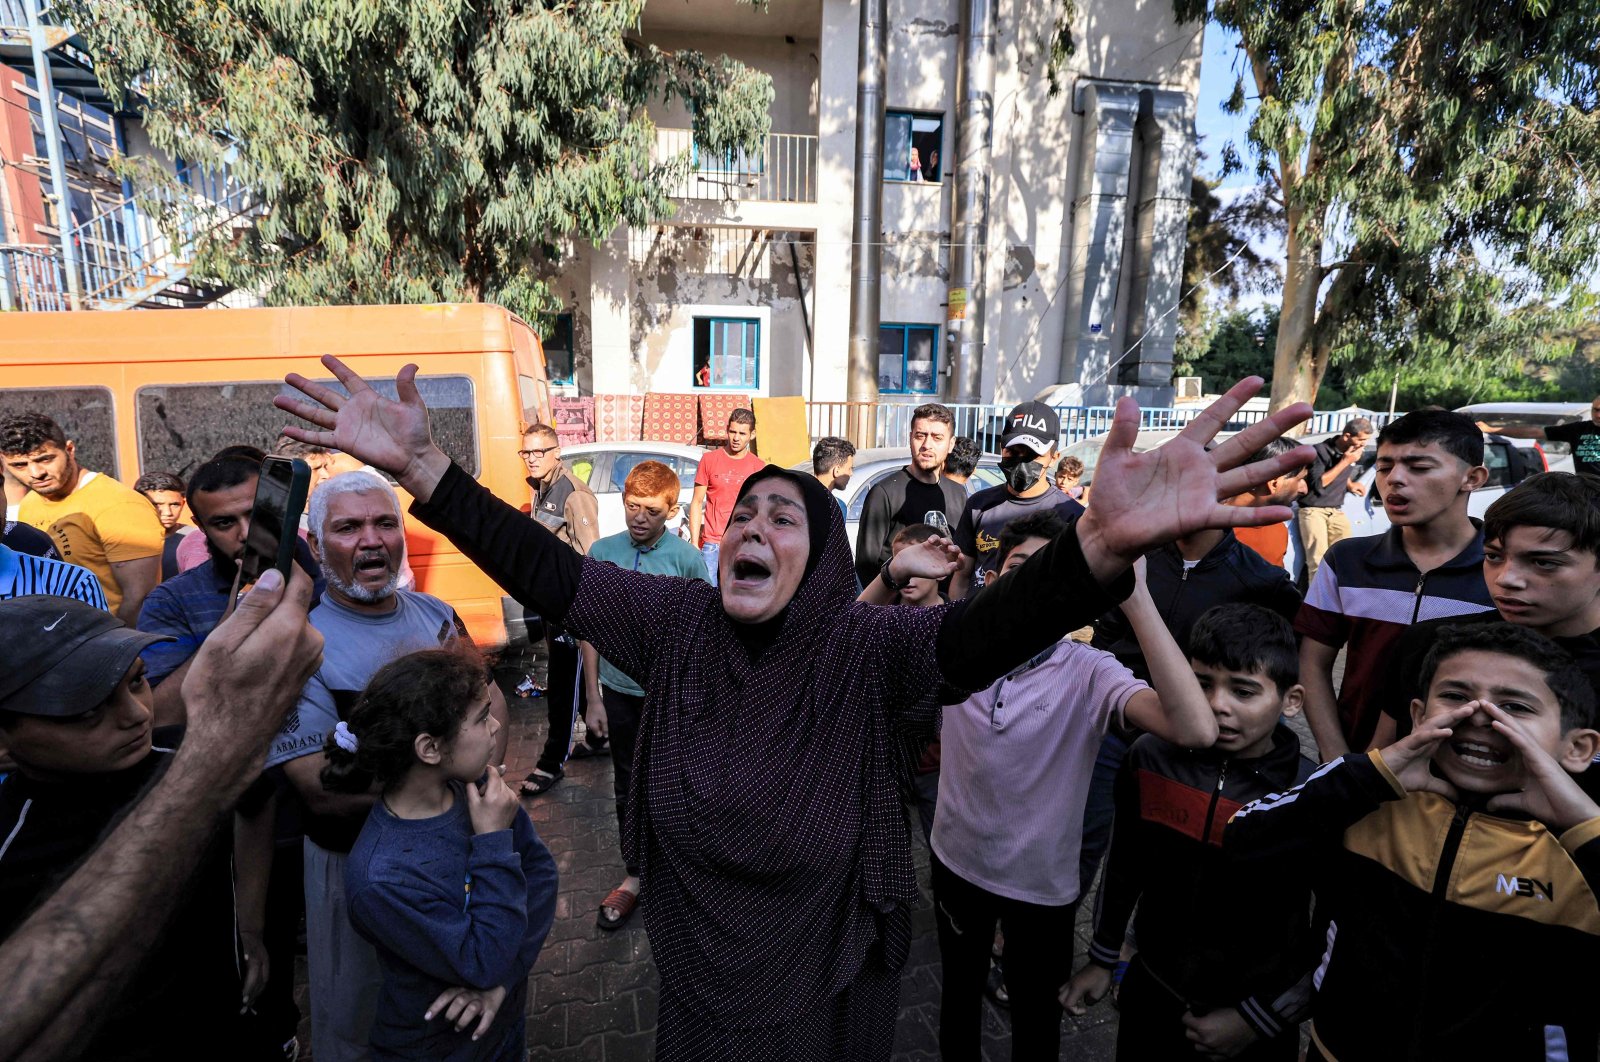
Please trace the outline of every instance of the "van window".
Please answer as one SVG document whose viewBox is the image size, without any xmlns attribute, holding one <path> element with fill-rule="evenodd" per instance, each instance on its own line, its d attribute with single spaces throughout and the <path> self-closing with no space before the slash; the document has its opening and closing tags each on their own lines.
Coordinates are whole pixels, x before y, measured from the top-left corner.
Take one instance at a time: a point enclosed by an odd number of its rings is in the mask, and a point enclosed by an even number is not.
<svg viewBox="0 0 1600 1062">
<path fill-rule="evenodd" d="M 8 387 L 0 391 L 0 420 L 18 413 L 33 412 L 47 414 L 61 427 L 70 441 L 74 442 L 77 461 L 84 468 L 120 479 L 116 448 L 113 401 L 110 390 L 104 387 L 16 388 Z"/>
<path fill-rule="evenodd" d="M 217 451 L 229 445 L 246 444 L 271 452 L 283 428 L 296 419 L 272 405 L 273 396 L 299 393 L 279 382 L 232 382 L 146 386 L 135 392 L 141 471 L 167 471 L 186 478 Z M 429 408 L 433 436 L 441 448 L 470 475 L 477 476 L 479 467 L 472 380 L 464 376 L 418 377 L 418 389 Z M 367 380 L 380 394 L 395 397 L 394 378 Z M 335 380 L 319 380 L 335 392 L 347 393 Z"/>
</svg>

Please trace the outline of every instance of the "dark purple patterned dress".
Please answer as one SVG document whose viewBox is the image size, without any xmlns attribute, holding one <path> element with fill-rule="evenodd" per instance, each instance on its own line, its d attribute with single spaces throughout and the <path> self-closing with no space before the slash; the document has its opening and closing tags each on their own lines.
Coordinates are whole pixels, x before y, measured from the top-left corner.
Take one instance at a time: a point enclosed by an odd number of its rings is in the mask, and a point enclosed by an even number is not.
<svg viewBox="0 0 1600 1062">
<path fill-rule="evenodd" d="M 778 475 L 800 486 L 812 525 L 813 550 L 806 576 L 782 616 L 760 627 L 735 623 L 723 612 L 718 591 L 702 581 L 640 574 L 578 556 L 454 467 L 416 515 L 444 533 L 513 595 L 588 642 L 647 690 L 624 836 L 625 851 L 642 869 L 643 916 L 662 982 L 656 1056 L 664 1062 L 767 1059 L 880 1062 L 890 1056 L 898 1007 L 898 980 L 910 939 L 909 909 L 918 897 L 898 774 L 906 734 L 936 728 L 939 705 L 985 685 L 1127 595 L 1131 578 L 1107 592 L 1089 575 L 1071 531 L 1033 557 L 1024 569 L 967 603 L 930 610 L 862 605 L 839 507 L 815 479 L 768 468 L 744 486 Z"/>
</svg>

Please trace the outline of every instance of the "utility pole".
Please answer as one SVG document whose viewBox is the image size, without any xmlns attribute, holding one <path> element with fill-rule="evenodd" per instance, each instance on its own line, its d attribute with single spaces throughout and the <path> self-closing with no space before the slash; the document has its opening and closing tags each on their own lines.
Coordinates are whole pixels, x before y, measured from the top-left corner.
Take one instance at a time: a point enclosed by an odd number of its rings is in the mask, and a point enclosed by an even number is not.
<svg viewBox="0 0 1600 1062">
<path fill-rule="evenodd" d="M 993 99 L 995 75 L 995 0 L 967 0 L 962 32 L 958 79 L 957 156 L 954 179 L 953 237 L 948 329 L 954 347 L 952 369 L 945 392 L 956 403 L 980 403 L 987 303 L 986 281 L 989 210 L 992 172 Z"/>
<path fill-rule="evenodd" d="M 65 274 L 69 303 L 73 310 L 82 309 L 82 276 L 79 268 L 76 248 L 72 245 L 73 217 L 71 191 L 66 177 L 61 136 L 48 52 L 52 46 L 47 37 L 42 20 L 39 0 L 24 0 L 34 66 L 34 74 L 39 96 L 56 213 L 63 270 Z"/>
<path fill-rule="evenodd" d="M 859 447 L 876 444 L 875 406 L 878 400 L 877 365 L 882 247 L 881 202 L 885 114 L 884 107 L 887 41 L 887 0 L 861 0 L 853 210 L 850 323 L 848 362 L 849 434 Z"/>
</svg>

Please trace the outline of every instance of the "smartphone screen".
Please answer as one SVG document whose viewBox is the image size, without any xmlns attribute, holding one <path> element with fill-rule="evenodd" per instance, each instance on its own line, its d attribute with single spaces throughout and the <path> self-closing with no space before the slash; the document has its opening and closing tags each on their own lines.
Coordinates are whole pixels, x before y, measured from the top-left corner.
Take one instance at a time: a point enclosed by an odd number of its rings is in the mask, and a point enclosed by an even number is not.
<svg viewBox="0 0 1600 1062">
<path fill-rule="evenodd" d="M 294 553 L 294 543 L 309 484 L 310 470 L 304 461 L 269 456 L 262 464 L 241 562 L 241 585 L 251 584 L 269 567 L 278 567 L 287 580 Z"/>
</svg>

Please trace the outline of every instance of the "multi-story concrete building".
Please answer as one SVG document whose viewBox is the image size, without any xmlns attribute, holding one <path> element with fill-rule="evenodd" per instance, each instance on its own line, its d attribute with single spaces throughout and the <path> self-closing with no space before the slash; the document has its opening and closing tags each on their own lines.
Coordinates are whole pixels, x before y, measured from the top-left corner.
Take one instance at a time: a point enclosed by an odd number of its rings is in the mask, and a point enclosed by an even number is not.
<svg viewBox="0 0 1600 1062">
<path fill-rule="evenodd" d="M 553 374 L 579 393 L 731 389 L 755 395 L 799 394 L 818 402 L 846 399 L 860 14 L 858 4 L 842 0 L 795 0 L 759 7 L 732 0 L 650 0 L 643 17 L 642 36 L 656 46 L 725 53 L 772 76 L 772 134 L 758 157 L 711 157 L 693 145 L 688 114 L 663 105 L 652 112 L 662 159 L 688 153 L 691 170 L 675 190 L 676 216 L 646 228 L 621 228 L 599 247 L 576 247 L 558 283 L 567 313 L 548 347 Z M 1187 209 L 1203 23 L 1177 24 L 1168 5 L 1112 0 L 1081 4 L 1073 28 L 1076 44 L 1052 94 L 1046 68 L 1057 3 L 998 0 L 981 399 L 1007 404 L 1060 384 L 1054 402 L 1097 405 L 1124 392 L 1166 405 Z M 877 385 L 884 400 L 913 402 L 955 394 L 951 371 L 963 293 L 951 298 L 951 239 L 959 57 L 966 0 L 889 0 L 882 218 L 882 276 Z"/>
</svg>

